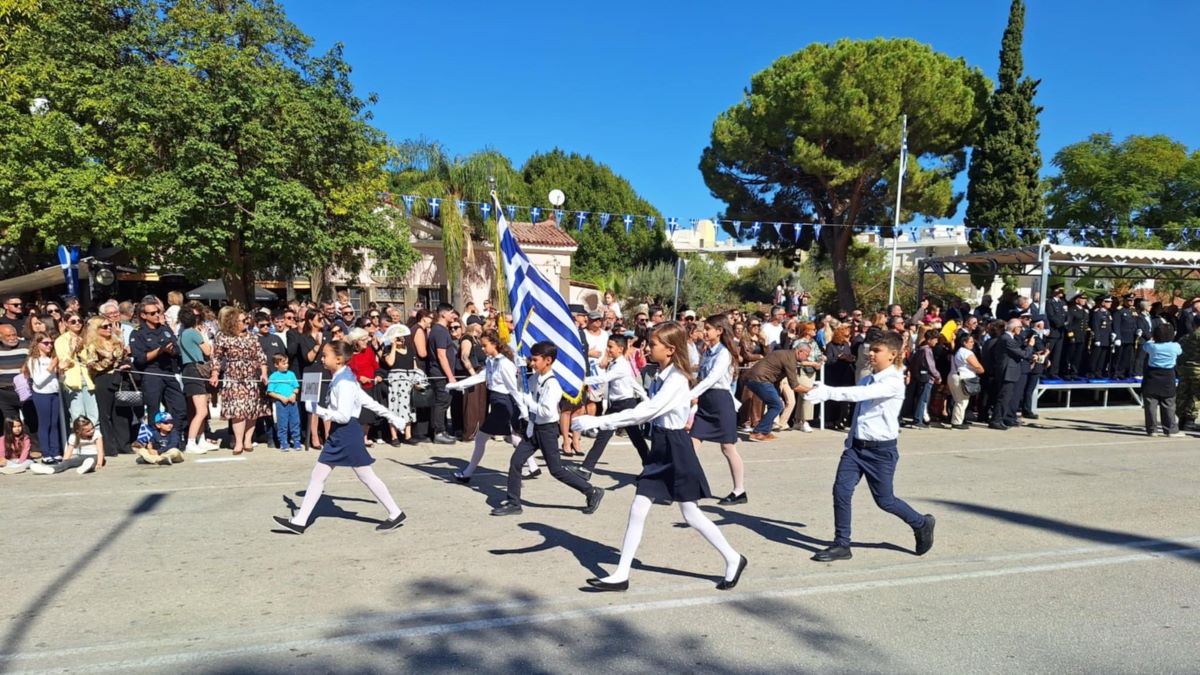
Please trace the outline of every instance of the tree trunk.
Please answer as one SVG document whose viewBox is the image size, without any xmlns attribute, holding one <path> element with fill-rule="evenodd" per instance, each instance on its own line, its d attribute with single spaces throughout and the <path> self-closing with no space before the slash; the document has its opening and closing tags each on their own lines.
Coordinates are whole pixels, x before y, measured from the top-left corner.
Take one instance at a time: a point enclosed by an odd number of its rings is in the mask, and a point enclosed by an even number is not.
<svg viewBox="0 0 1200 675">
<path fill-rule="evenodd" d="M 840 309 L 851 311 L 858 308 L 848 263 L 848 254 L 853 235 L 851 227 L 835 226 L 827 226 L 821 231 L 825 241 L 825 247 L 830 256 L 836 292 Z"/>
<path fill-rule="evenodd" d="M 230 265 L 223 271 L 222 278 L 227 300 L 231 303 L 235 302 L 245 309 L 250 309 L 253 292 L 254 276 L 240 236 L 236 236 L 231 240 L 230 253 Z"/>
</svg>

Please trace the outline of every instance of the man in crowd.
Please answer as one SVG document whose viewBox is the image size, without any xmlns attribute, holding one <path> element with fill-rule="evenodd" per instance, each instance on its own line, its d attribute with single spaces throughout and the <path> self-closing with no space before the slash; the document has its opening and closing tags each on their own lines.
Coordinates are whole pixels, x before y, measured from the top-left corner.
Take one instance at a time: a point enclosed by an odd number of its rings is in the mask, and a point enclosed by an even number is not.
<svg viewBox="0 0 1200 675">
<path fill-rule="evenodd" d="M 761 328 L 762 334 L 766 341 L 768 350 L 774 350 L 778 345 L 783 329 L 783 323 L 785 316 L 785 312 L 783 307 L 776 305 L 771 308 L 770 313 L 769 320 L 763 323 Z"/>
<path fill-rule="evenodd" d="M 1119 344 L 1116 350 L 1116 364 L 1111 368 L 1112 376 L 1117 379 L 1130 379 L 1133 374 L 1134 349 L 1138 347 L 1139 332 L 1138 321 L 1134 306 L 1135 298 L 1134 293 L 1129 293 L 1122 297 L 1122 306 L 1114 312 L 1113 331 Z"/>
<path fill-rule="evenodd" d="M 1088 337 L 1088 327 L 1089 311 L 1087 307 L 1087 296 L 1081 292 L 1072 297 L 1066 336 L 1066 342 L 1064 358 L 1064 366 L 1069 367 L 1069 371 L 1062 373 L 1064 379 L 1073 379 L 1077 380 L 1086 379 L 1086 372 Z"/>
<path fill-rule="evenodd" d="M 24 327 L 24 307 L 22 299 L 19 295 L 8 295 L 3 297 L 3 314 L 0 318 L 0 325 L 11 325 L 19 336 Z"/>
<path fill-rule="evenodd" d="M 154 295 L 147 295 L 142 300 L 139 310 L 141 326 L 133 332 L 130 342 L 134 368 L 145 373 L 141 377 L 141 385 L 148 417 L 157 414 L 164 403 L 167 411 L 176 419 L 187 419 L 187 408 L 182 389 L 175 376 L 181 372 L 181 360 L 175 333 L 163 323 L 165 318 L 162 303 Z"/>
<path fill-rule="evenodd" d="M 1100 379 L 1109 377 L 1109 370 L 1111 363 L 1111 351 L 1114 345 L 1119 346 L 1120 342 L 1114 335 L 1111 311 L 1112 303 L 1112 297 L 1106 295 L 1099 298 L 1098 307 L 1093 311 L 1090 323 L 1092 335 L 1092 346 L 1089 377 Z"/>
<path fill-rule="evenodd" d="M 1065 290 L 1063 286 L 1058 286 L 1053 289 L 1051 297 L 1046 303 L 1047 343 L 1049 354 L 1046 371 L 1047 378 L 1057 380 L 1066 375 L 1067 371 L 1062 365 L 1067 327 L 1069 316 L 1068 305 L 1065 298 Z"/>
<path fill-rule="evenodd" d="M 997 338 L 997 343 L 991 350 L 991 362 L 990 366 L 995 378 L 993 386 L 995 392 L 989 425 L 991 429 L 1004 430 L 1018 426 L 1014 405 L 1016 387 L 1021 378 L 1023 366 L 1032 357 L 1032 341 L 1021 344 L 1018 339 L 1023 330 L 1021 319 L 1010 319 L 1006 326 L 1006 331 Z"/>
<path fill-rule="evenodd" d="M 449 325 L 459 317 L 452 306 L 442 302 L 436 309 L 435 322 L 431 328 L 428 340 L 429 355 L 427 361 L 427 371 L 433 395 L 433 403 L 431 417 L 435 444 L 453 444 L 457 441 L 447 433 L 446 418 L 450 406 L 451 396 L 445 385 L 457 381 L 454 374 L 458 364 L 458 347 L 451 335 Z"/>
<path fill-rule="evenodd" d="M 14 385 L 14 379 L 21 370 L 28 356 L 29 346 L 25 340 L 20 337 L 16 328 L 12 323 L 0 322 L 0 425 L 6 420 L 20 418 L 21 402 Z M 4 308 L 8 309 L 7 300 Z"/>
<path fill-rule="evenodd" d="M 764 403 L 766 408 L 761 419 L 750 435 L 752 441 L 768 441 L 776 438 L 772 432 L 774 422 L 785 407 L 778 388 L 778 383 L 786 377 L 789 387 L 798 392 L 802 387 L 798 374 L 798 362 L 809 358 L 810 346 L 803 342 L 801 347 L 796 350 L 777 350 L 771 351 L 753 365 L 745 376 L 747 388 Z"/>
</svg>

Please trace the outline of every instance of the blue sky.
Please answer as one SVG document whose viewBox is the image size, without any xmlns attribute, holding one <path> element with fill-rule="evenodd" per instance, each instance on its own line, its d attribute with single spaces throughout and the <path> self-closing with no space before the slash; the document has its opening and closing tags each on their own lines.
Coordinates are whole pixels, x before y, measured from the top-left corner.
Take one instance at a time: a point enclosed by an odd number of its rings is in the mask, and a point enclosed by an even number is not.
<svg viewBox="0 0 1200 675">
<path fill-rule="evenodd" d="M 518 167 L 530 154 L 556 147 L 587 154 L 612 167 L 667 216 L 681 219 L 711 217 L 724 206 L 710 195 L 696 166 L 717 114 L 738 102 L 751 76 L 778 58 L 814 42 L 830 42 L 840 38 L 911 37 L 978 67 L 994 80 L 1009 0 L 862 1 L 849 13 L 844 2 L 626 2 L 585 3 L 532 1 L 503 4 L 464 0 L 456 3 L 281 0 L 290 18 L 323 49 L 342 40 L 358 93 L 378 93 L 375 123 L 395 140 L 420 137 L 437 140 L 461 155 L 490 145 L 508 155 Z M 1041 147 L 1047 167 L 1055 151 L 1094 132 L 1110 131 L 1119 139 L 1131 134 L 1165 134 L 1200 149 L 1200 38 L 1200 3 L 1180 1 L 1034 0 L 1026 10 L 1025 73 L 1042 80 L 1038 101 L 1043 107 Z"/>
</svg>

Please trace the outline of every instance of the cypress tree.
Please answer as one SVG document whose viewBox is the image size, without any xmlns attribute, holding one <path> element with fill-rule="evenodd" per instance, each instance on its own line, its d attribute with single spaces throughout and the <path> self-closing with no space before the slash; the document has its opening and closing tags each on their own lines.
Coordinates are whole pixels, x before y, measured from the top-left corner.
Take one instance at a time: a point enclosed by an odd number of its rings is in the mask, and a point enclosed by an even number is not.
<svg viewBox="0 0 1200 675">
<path fill-rule="evenodd" d="M 1033 103 L 1040 82 L 1023 76 L 1022 44 L 1025 8 L 1023 0 L 1013 0 L 1001 47 L 998 85 L 989 102 L 980 139 L 973 147 L 968 174 L 968 204 L 965 220 L 973 252 L 1016 247 L 1039 242 L 1045 216 L 1039 175 L 1043 161 L 1037 143 L 1039 135 L 1038 115 L 1042 109 Z M 978 287 L 990 285 L 994 276 L 990 271 L 982 270 L 971 277 Z"/>
</svg>

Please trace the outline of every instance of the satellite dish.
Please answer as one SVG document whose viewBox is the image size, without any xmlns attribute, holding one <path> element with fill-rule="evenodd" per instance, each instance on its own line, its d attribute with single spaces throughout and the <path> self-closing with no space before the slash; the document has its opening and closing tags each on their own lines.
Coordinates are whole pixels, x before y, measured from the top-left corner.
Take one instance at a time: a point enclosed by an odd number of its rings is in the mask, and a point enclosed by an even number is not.
<svg viewBox="0 0 1200 675">
<path fill-rule="evenodd" d="M 549 192 L 548 197 L 549 202 L 555 207 L 560 207 L 565 201 L 565 195 L 560 189 L 554 189 Z"/>
</svg>

